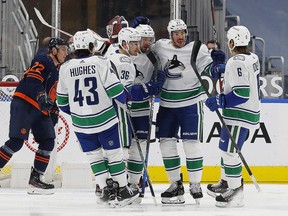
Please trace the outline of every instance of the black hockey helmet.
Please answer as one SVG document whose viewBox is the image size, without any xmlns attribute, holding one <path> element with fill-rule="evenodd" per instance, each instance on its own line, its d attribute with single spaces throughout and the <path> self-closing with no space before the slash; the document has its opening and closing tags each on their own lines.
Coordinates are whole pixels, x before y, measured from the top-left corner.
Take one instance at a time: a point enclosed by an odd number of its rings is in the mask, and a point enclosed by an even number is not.
<svg viewBox="0 0 288 216">
<path fill-rule="evenodd" d="M 64 46 L 62 45 L 69 47 L 69 46 L 66 40 L 65 40 L 61 38 L 56 37 L 52 37 L 49 42 L 48 44 L 49 52 L 51 52 L 54 46 L 57 50 L 61 47 L 59 46 Z"/>
</svg>

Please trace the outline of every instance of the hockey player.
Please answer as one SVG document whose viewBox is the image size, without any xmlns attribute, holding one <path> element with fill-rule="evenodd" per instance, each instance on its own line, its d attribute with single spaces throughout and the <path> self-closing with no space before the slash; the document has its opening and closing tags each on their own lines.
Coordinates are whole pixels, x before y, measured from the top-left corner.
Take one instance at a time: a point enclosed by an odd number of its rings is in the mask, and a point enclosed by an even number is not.
<svg viewBox="0 0 288 216">
<path fill-rule="evenodd" d="M 117 15 L 109 21 L 107 26 L 106 27 L 106 32 L 110 43 L 108 47 L 107 45 L 107 49 L 104 53 L 106 57 L 107 56 L 111 53 L 115 53 L 118 49 L 119 51 L 119 46 L 118 41 L 119 43 L 118 36 L 118 35 L 121 29 L 124 28 L 128 27 L 129 25 L 127 21 L 124 16 L 121 16 Z"/>
<path fill-rule="evenodd" d="M 153 29 L 148 25 L 137 25 L 136 30 L 141 34 L 140 48 L 139 53 L 135 56 L 130 56 L 136 68 L 136 77 L 132 89 L 131 114 L 133 125 L 135 131 L 141 147 L 143 153 L 145 156 L 146 150 L 147 139 L 151 137 L 147 137 L 149 128 L 152 125 L 149 125 L 149 119 L 150 109 L 149 98 L 154 95 L 158 95 L 165 80 L 165 73 L 162 71 L 156 71 L 157 75 L 153 73 L 154 69 L 153 65 L 151 61 L 147 56 L 148 52 L 150 51 L 150 47 L 155 41 L 155 34 Z M 143 166 L 141 158 L 138 149 L 135 137 L 133 137 L 129 153 L 127 168 L 129 178 L 128 180 L 136 189 L 138 184 L 142 174 Z M 156 75 L 157 80 L 154 79 Z"/>
<path fill-rule="evenodd" d="M 73 127 L 83 152 L 87 155 L 97 183 L 102 191 L 101 200 L 106 201 L 113 207 L 115 207 L 115 197 L 117 197 L 119 206 L 124 206 L 130 203 L 137 198 L 139 192 L 128 187 L 122 148 L 118 133 L 118 120 L 116 112 L 113 106 L 113 101 L 118 101 L 118 104 L 122 104 L 126 107 L 126 96 L 123 86 L 115 74 L 111 70 L 108 62 L 106 58 L 96 56 L 92 56 L 97 49 L 97 40 L 91 31 L 77 31 L 73 38 L 77 59 L 72 59 L 61 66 L 59 82 L 57 89 L 57 100 L 61 110 L 71 115 Z M 104 159 L 103 152 L 104 149 L 108 162 Z"/>
<path fill-rule="evenodd" d="M 222 107 L 222 112 L 223 118 L 234 139 L 240 151 L 250 130 L 259 128 L 260 111 L 259 88 L 259 78 L 260 68 L 258 56 L 249 51 L 248 46 L 250 39 L 250 31 L 244 26 L 234 26 L 227 31 L 228 44 L 230 51 L 233 56 L 228 60 L 224 76 L 224 84 L 222 93 L 207 99 L 205 103 L 208 108 L 212 111 Z M 242 167 L 241 161 L 227 134 L 226 130 L 222 127 L 219 144 L 221 152 L 221 179 L 219 183 L 215 184 L 209 184 L 207 187 L 208 194 L 216 198 L 216 206 L 221 207 L 239 207 L 243 206 L 243 190 Z"/>
<path fill-rule="evenodd" d="M 165 168 L 171 184 L 167 190 L 161 194 L 163 204 L 180 204 L 185 202 L 183 195 L 184 191 L 182 180 L 180 176 L 180 157 L 177 148 L 177 136 L 182 139 L 183 146 L 186 157 L 186 164 L 188 173 L 190 193 L 196 201 L 197 204 L 203 196 L 200 184 L 203 166 L 203 157 L 201 145 L 202 140 L 203 110 L 203 104 L 202 100 L 206 98 L 205 93 L 190 63 L 192 49 L 195 42 L 186 43 L 187 35 L 187 27 L 183 20 L 179 19 L 174 19 L 169 22 L 167 29 L 169 33 L 170 39 L 161 39 L 156 42 L 152 49 L 160 59 L 161 65 L 166 71 L 166 80 L 162 88 L 160 96 L 160 105 L 156 120 L 156 137 L 160 139 L 160 148 Z M 211 70 L 215 74 L 214 68 L 217 64 L 211 64 L 212 60 L 208 51 L 207 46 L 202 44 L 199 51 L 196 63 L 199 72 L 207 71 Z M 222 55 L 223 52 L 218 51 L 215 55 Z M 180 127 L 180 135 L 177 134 Z"/>
<path fill-rule="evenodd" d="M 55 137 L 54 126 L 58 120 L 58 109 L 55 102 L 56 96 L 56 86 L 58 81 L 59 75 L 58 71 L 60 64 L 64 62 L 65 58 L 68 54 L 67 51 L 68 47 L 66 42 L 60 38 L 51 38 L 48 44 L 49 51 L 45 54 L 35 56 L 31 63 L 31 65 L 25 72 L 23 77 L 19 83 L 13 96 L 10 113 L 9 139 L 0 149 L 0 168 L 3 168 L 13 155 L 22 148 L 24 140 L 27 140 L 31 129 L 33 133 L 36 142 L 39 144 L 38 149 L 35 154 L 34 165 L 31 169 L 31 173 L 29 181 L 30 187 L 28 191 L 29 194 L 54 194 L 54 185 L 46 183 L 42 178 L 45 172 L 49 162 L 50 154 L 54 147 L 54 141 Z"/>
<path fill-rule="evenodd" d="M 118 37 L 119 42 L 118 51 L 113 53 L 110 53 L 107 57 L 110 61 L 112 67 L 116 73 L 120 81 L 124 86 L 127 98 L 130 98 L 130 92 L 136 76 L 136 70 L 130 56 L 136 56 L 139 50 L 139 42 L 141 37 L 139 32 L 133 28 L 128 27 L 120 30 Z M 120 134 L 122 139 L 122 143 L 124 150 L 125 157 L 127 160 L 128 153 L 128 149 L 130 146 L 132 137 L 131 126 L 127 118 L 126 114 L 126 110 L 120 107 L 115 104 L 120 121 L 119 124 Z"/>
</svg>

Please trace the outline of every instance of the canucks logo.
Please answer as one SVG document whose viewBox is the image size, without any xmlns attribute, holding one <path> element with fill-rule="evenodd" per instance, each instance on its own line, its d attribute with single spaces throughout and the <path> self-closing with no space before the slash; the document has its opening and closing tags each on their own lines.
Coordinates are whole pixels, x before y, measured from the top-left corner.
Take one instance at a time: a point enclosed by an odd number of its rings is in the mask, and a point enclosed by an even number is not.
<svg viewBox="0 0 288 216">
<path fill-rule="evenodd" d="M 164 68 L 165 68 L 167 78 L 173 79 L 177 79 L 182 77 L 182 72 L 185 68 L 184 64 L 177 59 L 177 55 L 174 55 L 172 60 L 168 60 Z"/>
</svg>

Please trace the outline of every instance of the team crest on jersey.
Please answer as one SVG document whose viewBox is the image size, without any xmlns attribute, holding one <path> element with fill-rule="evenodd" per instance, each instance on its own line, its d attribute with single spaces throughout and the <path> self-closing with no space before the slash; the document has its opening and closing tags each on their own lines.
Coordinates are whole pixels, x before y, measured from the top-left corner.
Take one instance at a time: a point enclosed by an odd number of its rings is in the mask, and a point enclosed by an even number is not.
<svg viewBox="0 0 288 216">
<path fill-rule="evenodd" d="M 120 57 L 119 61 L 122 62 L 124 62 L 131 63 L 131 59 L 130 58 L 126 56 L 121 56 L 123 57 Z"/>
<path fill-rule="evenodd" d="M 174 55 L 172 59 L 173 60 L 168 60 L 168 61 L 164 67 L 167 72 L 166 74 L 167 78 L 173 79 L 177 79 L 182 77 L 182 72 L 185 68 L 184 64 L 177 59 L 177 55 Z"/>
</svg>

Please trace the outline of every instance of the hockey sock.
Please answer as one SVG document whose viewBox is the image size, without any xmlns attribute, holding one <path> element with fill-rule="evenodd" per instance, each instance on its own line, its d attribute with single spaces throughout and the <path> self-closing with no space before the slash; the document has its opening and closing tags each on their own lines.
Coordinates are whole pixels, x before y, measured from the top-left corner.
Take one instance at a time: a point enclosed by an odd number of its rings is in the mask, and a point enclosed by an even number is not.
<svg viewBox="0 0 288 216">
<path fill-rule="evenodd" d="M 189 178 L 189 182 L 194 183 L 198 183 L 201 181 L 203 168 L 203 159 L 202 148 L 201 143 L 197 140 L 183 140 L 183 145 L 184 151 L 186 155 L 186 164 Z"/>
<path fill-rule="evenodd" d="M 160 138 L 160 148 L 164 164 L 168 177 L 171 183 L 175 182 L 179 180 L 180 180 L 180 157 L 178 153 L 177 147 L 176 138 Z"/>
</svg>

